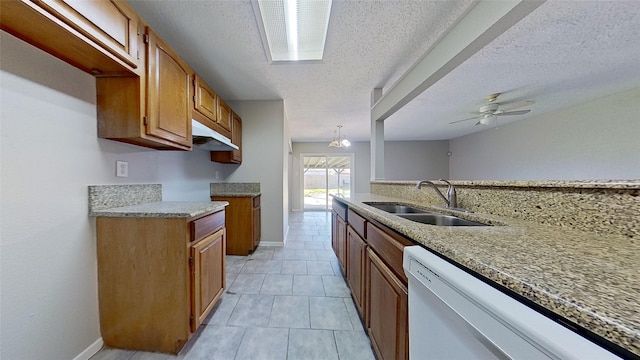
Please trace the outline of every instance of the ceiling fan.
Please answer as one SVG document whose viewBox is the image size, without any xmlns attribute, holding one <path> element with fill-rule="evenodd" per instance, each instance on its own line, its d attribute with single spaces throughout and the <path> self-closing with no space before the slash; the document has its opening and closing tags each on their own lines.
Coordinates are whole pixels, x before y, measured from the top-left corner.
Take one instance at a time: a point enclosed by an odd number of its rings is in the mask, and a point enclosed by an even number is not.
<svg viewBox="0 0 640 360">
<path fill-rule="evenodd" d="M 530 109 L 511 111 L 526 106 L 534 104 L 535 101 L 530 100 L 508 103 L 498 103 L 497 99 L 502 93 L 495 93 L 488 96 L 487 99 L 488 103 L 480 107 L 478 112 L 473 112 L 476 116 L 469 118 L 451 122 L 448 124 L 453 124 L 476 119 L 480 120 L 474 125 L 491 125 L 496 120 L 498 116 L 513 115 L 522 115 L 530 112 Z"/>
</svg>

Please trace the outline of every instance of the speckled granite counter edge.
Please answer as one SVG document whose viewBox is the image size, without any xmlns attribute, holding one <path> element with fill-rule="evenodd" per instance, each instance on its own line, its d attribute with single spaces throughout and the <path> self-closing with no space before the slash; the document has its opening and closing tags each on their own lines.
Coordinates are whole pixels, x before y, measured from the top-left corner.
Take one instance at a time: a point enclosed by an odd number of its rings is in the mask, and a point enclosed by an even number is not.
<svg viewBox="0 0 640 360">
<path fill-rule="evenodd" d="M 213 194 L 228 193 L 261 193 L 261 184 L 253 182 L 241 183 L 237 183 L 231 182 L 229 183 L 210 183 L 210 193 L 213 197 Z"/>
<path fill-rule="evenodd" d="M 455 247 L 440 243 L 423 239 L 418 241 L 420 230 L 414 230 L 420 227 L 403 219 L 394 219 L 388 214 L 372 208 L 357 200 L 341 198 L 337 199 L 365 215 L 386 225 L 411 239 L 416 243 L 440 254 L 496 283 L 498 286 L 506 288 L 548 310 L 559 315 L 636 354 L 640 354 L 640 329 L 632 329 L 615 320 L 583 307 L 579 299 L 567 299 L 552 293 L 543 287 L 528 283 L 503 271 L 496 267 L 459 254 Z M 507 226 L 517 227 L 522 221 L 501 218 L 488 215 L 464 214 L 470 220 L 500 223 Z M 411 203 L 405 199 L 399 199 L 381 195 L 371 194 L 370 201 Z M 441 208 L 436 210 L 442 212 Z"/>
<path fill-rule="evenodd" d="M 229 203 L 225 201 L 202 202 L 184 201 L 186 202 L 174 201 L 169 202 L 153 202 L 135 205 L 93 211 L 89 216 L 96 217 L 130 217 L 153 218 L 192 218 L 211 213 L 224 209 Z"/>
<path fill-rule="evenodd" d="M 261 196 L 261 192 L 219 192 L 217 193 L 211 193 L 210 196 L 213 197 L 252 197 Z"/>
<path fill-rule="evenodd" d="M 454 180 L 449 181 L 456 186 L 489 187 L 537 188 L 583 188 L 606 189 L 640 189 L 640 179 L 636 180 L 593 180 L 571 181 L 550 180 L 534 181 L 500 181 L 482 180 L 478 181 Z M 412 181 L 376 180 L 371 180 L 370 184 L 391 184 L 404 185 L 411 184 L 415 185 L 419 180 Z M 431 180 L 438 184 L 439 180 Z"/>
</svg>

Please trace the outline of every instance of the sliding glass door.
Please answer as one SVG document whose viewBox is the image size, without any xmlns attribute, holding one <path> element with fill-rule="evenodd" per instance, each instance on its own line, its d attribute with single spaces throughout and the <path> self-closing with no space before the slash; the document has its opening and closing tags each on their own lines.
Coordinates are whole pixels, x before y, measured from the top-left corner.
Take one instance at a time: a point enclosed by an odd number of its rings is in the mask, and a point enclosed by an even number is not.
<svg viewBox="0 0 640 360">
<path fill-rule="evenodd" d="M 303 208 L 306 211 L 315 210 L 322 211 L 326 211 L 330 209 L 333 196 L 347 196 L 351 193 L 352 177 L 352 171 L 353 154 L 332 155 L 330 154 L 321 154 L 319 155 L 303 155 L 302 158 Z"/>
</svg>

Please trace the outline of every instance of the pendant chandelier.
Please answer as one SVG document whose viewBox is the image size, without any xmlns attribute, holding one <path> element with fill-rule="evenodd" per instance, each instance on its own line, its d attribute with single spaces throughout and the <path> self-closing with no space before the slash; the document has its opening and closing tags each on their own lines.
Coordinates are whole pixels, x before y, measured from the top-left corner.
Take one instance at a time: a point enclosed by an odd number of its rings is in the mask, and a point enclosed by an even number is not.
<svg viewBox="0 0 640 360">
<path fill-rule="evenodd" d="M 337 127 L 337 131 L 334 131 L 334 139 L 330 142 L 328 146 L 331 147 L 338 147 L 338 148 L 351 146 L 351 142 L 345 137 L 341 136 L 341 131 L 342 125 L 338 125 Z"/>
</svg>

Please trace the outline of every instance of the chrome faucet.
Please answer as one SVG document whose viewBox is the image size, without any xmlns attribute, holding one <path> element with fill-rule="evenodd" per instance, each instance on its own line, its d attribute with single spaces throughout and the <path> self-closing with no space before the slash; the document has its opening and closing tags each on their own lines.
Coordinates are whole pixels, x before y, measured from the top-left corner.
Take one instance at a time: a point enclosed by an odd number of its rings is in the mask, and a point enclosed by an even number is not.
<svg viewBox="0 0 640 360">
<path fill-rule="evenodd" d="M 449 181 L 443 179 L 439 179 L 439 181 L 444 181 L 447 185 L 448 183 L 447 194 L 446 198 L 433 182 L 426 180 L 419 181 L 416 186 L 416 189 L 420 189 L 423 184 L 427 184 L 431 185 L 436 192 L 445 202 L 448 208 L 457 208 L 457 197 L 456 193 L 455 188 Z"/>
</svg>

